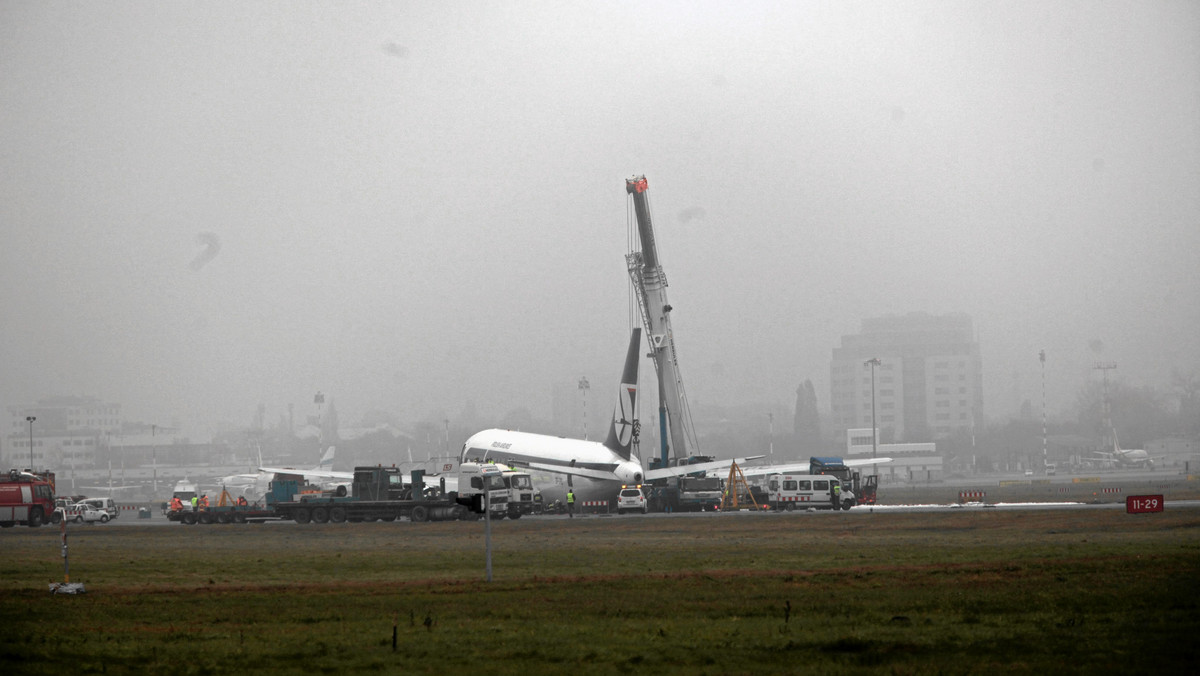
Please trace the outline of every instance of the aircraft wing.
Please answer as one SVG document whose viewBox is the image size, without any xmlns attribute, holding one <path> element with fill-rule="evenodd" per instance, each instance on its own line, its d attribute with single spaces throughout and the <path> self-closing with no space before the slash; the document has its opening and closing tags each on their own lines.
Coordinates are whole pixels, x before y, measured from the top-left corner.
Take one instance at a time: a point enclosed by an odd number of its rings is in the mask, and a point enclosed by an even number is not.
<svg viewBox="0 0 1200 676">
<path fill-rule="evenodd" d="M 532 463 L 520 463 L 532 469 L 548 472 L 563 474 L 585 478 L 600 480 L 615 481 L 620 479 L 613 472 L 561 465 L 530 462 Z"/>
<path fill-rule="evenodd" d="M 328 470 L 324 470 L 293 468 L 283 468 L 261 467 L 258 469 L 264 472 L 282 474 L 289 474 L 303 476 L 307 478 L 352 481 L 354 477 L 353 472 L 343 472 Z"/>
<path fill-rule="evenodd" d="M 761 476 L 769 474 L 785 474 L 789 473 L 806 474 L 810 471 L 810 463 L 797 463 L 769 465 L 742 468 L 743 473 L 747 476 Z M 844 465 L 848 467 L 858 467 L 870 465 L 891 463 L 893 459 L 889 457 L 880 458 L 844 460 Z"/>
<path fill-rule="evenodd" d="M 765 457 L 760 455 L 734 459 L 675 466 L 671 467 L 647 470 L 644 475 L 646 481 L 664 478 L 718 470 L 727 469 L 735 462 L 740 466 L 747 461 Z M 743 472 L 747 471 L 743 467 Z"/>
</svg>

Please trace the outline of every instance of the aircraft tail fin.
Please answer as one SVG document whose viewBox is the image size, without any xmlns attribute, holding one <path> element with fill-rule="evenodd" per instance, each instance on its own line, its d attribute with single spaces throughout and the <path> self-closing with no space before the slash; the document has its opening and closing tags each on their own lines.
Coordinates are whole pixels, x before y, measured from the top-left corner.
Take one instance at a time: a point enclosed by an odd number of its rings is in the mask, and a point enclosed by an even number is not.
<svg viewBox="0 0 1200 676">
<path fill-rule="evenodd" d="M 627 460 L 631 459 L 632 448 L 631 448 L 636 411 L 635 407 L 639 358 L 641 328 L 634 328 L 631 336 L 620 384 L 618 401 L 614 411 L 608 436 L 603 445 Z"/>
<path fill-rule="evenodd" d="M 319 470 L 332 470 L 335 454 L 336 447 L 332 445 L 326 450 L 317 467 L 313 468 Z"/>
</svg>

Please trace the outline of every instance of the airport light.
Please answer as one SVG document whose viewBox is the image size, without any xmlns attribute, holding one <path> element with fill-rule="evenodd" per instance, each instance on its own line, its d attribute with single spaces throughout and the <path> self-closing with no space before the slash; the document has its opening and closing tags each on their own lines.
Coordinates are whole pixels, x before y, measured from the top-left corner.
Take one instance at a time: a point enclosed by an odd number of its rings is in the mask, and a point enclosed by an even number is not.
<svg viewBox="0 0 1200 676">
<path fill-rule="evenodd" d="M 579 379 L 578 384 L 578 388 L 583 394 L 582 400 L 583 402 L 583 437 L 586 441 L 588 439 L 587 426 L 587 392 L 590 388 L 590 384 L 585 376 Z"/>
<path fill-rule="evenodd" d="M 30 455 L 30 470 L 34 470 L 33 449 L 33 424 L 36 420 L 36 416 L 27 416 L 26 420 L 29 424 Z"/>
<path fill-rule="evenodd" d="M 872 458 L 877 458 L 877 436 L 876 413 L 876 397 L 875 374 L 875 368 L 881 364 L 881 360 L 877 356 L 864 362 L 864 365 L 869 365 L 871 369 L 871 406 L 872 414 L 871 418 L 872 424 Z"/>
</svg>

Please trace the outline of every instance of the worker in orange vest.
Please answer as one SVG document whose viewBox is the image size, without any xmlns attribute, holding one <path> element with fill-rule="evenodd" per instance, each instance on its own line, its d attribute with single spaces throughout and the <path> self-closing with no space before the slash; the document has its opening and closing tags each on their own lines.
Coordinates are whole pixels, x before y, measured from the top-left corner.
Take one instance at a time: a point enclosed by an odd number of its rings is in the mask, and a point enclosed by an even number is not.
<svg viewBox="0 0 1200 676">
<path fill-rule="evenodd" d="M 170 505 L 170 511 L 182 511 L 183 507 L 182 502 L 178 496 L 172 498 Z"/>
<path fill-rule="evenodd" d="M 209 507 L 209 503 L 206 493 L 199 501 L 199 505 L 200 509 L 206 509 Z"/>
</svg>

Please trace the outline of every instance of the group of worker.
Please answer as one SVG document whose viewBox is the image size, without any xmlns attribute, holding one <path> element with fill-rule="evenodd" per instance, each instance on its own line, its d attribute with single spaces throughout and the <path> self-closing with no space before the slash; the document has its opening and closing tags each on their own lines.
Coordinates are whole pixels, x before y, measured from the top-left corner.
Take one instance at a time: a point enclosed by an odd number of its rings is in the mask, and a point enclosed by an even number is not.
<svg viewBox="0 0 1200 676">
<path fill-rule="evenodd" d="M 193 495 L 188 504 L 193 512 L 208 509 L 209 505 L 208 496 L 205 494 L 199 497 Z M 185 508 L 185 504 L 177 495 L 170 500 L 170 511 L 183 511 Z M 239 496 L 236 502 L 237 506 L 246 506 L 249 504 L 244 496 Z"/>
</svg>

